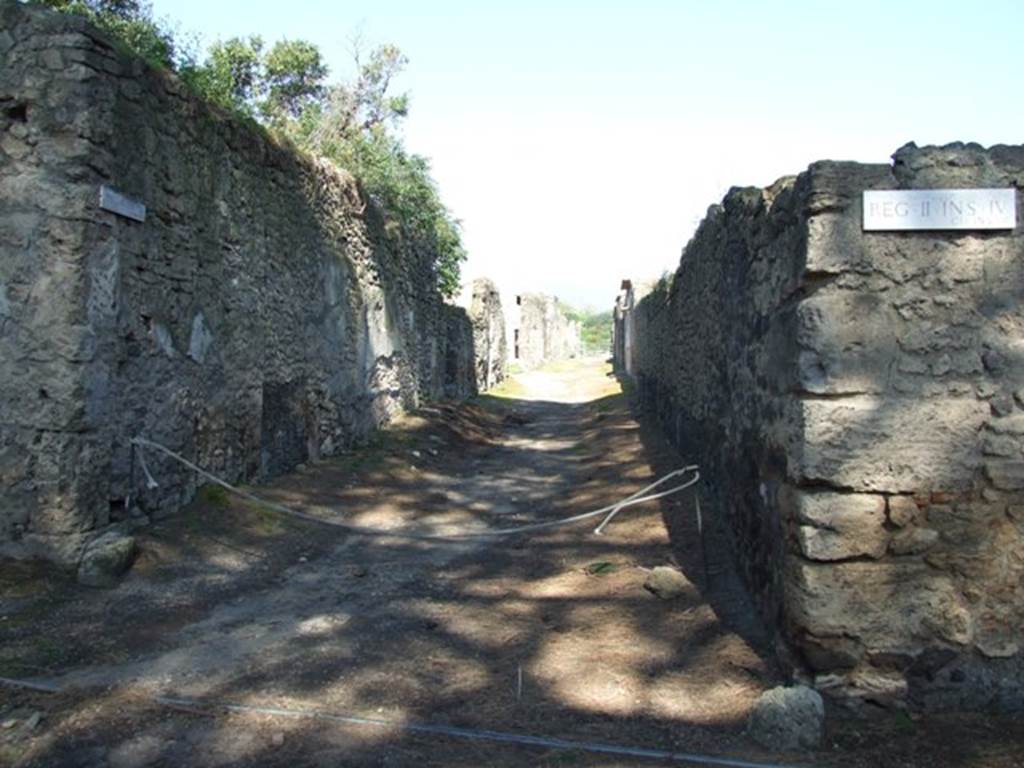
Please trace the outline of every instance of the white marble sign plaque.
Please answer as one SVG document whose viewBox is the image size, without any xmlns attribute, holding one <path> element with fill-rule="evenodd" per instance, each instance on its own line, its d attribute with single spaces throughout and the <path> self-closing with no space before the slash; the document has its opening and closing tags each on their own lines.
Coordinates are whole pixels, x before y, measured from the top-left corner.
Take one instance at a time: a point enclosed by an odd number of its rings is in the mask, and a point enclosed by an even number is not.
<svg viewBox="0 0 1024 768">
<path fill-rule="evenodd" d="M 99 204 L 100 208 L 130 219 L 140 222 L 145 222 L 146 210 L 145 205 L 126 196 L 103 184 L 100 188 L 100 195 Z"/>
<path fill-rule="evenodd" d="M 1016 225 L 1016 190 L 1010 189 L 953 189 L 864 191 L 863 196 L 863 230 L 868 231 L 931 230 L 984 230 L 1013 229 Z"/>
</svg>

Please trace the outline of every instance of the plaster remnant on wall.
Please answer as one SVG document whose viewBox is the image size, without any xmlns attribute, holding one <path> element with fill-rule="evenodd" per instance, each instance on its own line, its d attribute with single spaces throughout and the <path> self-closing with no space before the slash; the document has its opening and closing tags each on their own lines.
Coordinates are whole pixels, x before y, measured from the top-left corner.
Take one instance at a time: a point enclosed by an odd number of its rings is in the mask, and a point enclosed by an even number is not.
<svg viewBox="0 0 1024 768">
<path fill-rule="evenodd" d="M 159 349 L 167 358 L 172 359 L 177 358 L 177 352 L 174 345 L 174 341 L 172 336 L 165 324 L 155 321 L 150 324 L 150 329 L 153 338 Z"/>
<path fill-rule="evenodd" d="M 208 351 L 214 339 L 212 334 L 207 326 L 203 313 L 199 310 L 194 317 L 192 323 L 188 355 L 192 360 L 200 364 L 204 363 Z"/>
</svg>

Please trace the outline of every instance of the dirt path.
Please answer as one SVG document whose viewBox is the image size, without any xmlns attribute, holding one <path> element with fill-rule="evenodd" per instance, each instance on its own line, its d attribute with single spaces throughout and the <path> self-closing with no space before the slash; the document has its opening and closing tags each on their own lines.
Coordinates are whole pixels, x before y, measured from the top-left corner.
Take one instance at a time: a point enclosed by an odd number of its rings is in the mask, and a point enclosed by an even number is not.
<svg viewBox="0 0 1024 768">
<path fill-rule="evenodd" d="M 688 494 L 625 511 L 601 538 L 584 525 L 509 539 L 453 543 L 363 537 L 285 519 L 209 491 L 182 516 L 150 526 L 142 536 L 143 556 L 120 589 L 92 592 L 58 580 L 8 572 L 0 605 L 0 674 L 72 686 L 61 696 L 1 691 L 0 721 L 16 721 L 0 738 L 0 764 L 92 766 L 179 765 L 649 765 L 652 761 L 409 733 L 395 727 L 367 727 L 266 715 L 186 712 L 152 704 L 151 695 L 341 714 L 405 723 L 414 722 L 804 764 L 832 762 L 837 754 L 768 756 L 742 738 L 743 718 L 761 691 L 777 682 L 763 639 L 727 566 L 720 542 L 710 541 L 708 584 Z M 584 360 L 522 375 L 500 393 L 468 406 L 427 408 L 355 454 L 312 466 L 257 490 L 274 499 L 358 524 L 423 532 L 478 530 L 560 518 L 619 500 L 681 463 L 652 433 L 641 429 L 604 363 Z M 642 588 L 649 569 L 664 564 L 679 566 L 689 581 L 682 597 L 662 601 Z M 834 729 L 833 742 L 880 766 L 875 753 L 870 725 Z M 24 722 L 36 711 L 44 717 L 32 730 Z M 905 734 L 906 754 L 916 754 L 913 735 Z"/>
</svg>

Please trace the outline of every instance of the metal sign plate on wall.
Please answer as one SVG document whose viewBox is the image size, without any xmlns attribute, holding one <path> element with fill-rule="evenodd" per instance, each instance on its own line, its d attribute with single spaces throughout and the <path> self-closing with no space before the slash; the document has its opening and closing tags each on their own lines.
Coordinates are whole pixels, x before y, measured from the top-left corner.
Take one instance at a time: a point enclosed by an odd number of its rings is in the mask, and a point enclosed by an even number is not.
<svg viewBox="0 0 1024 768">
<path fill-rule="evenodd" d="M 99 205 L 101 209 L 106 210 L 121 216 L 140 222 L 144 222 L 146 217 L 146 209 L 145 205 L 124 195 L 103 184 L 100 188 Z"/>
<path fill-rule="evenodd" d="M 864 191 L 863 196 L 863 230 L 868 231 L 935 230 L 989 230 L 1012 229 L 1016 227 L 1016 189 L 957 189 Z"/>
</svg>

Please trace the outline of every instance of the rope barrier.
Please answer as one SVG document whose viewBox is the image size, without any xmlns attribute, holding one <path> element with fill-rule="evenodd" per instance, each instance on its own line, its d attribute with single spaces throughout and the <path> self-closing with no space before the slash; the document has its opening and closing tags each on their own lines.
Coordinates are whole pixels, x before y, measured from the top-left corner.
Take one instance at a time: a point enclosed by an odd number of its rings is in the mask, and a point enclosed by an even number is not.
<svg viewBox="0 0 1024 768">
<path fill-rule="evenodd" d="M 571 750 L 703 765 L 722 766 L 726 768 L 789 768 L 781 765 L 751 762 L 739 759 L 575 740 L 429 723 L 396 721 L 330 713 L 324 711 L 227 703 L 204 704 L 201 700 L 155 696 L 152 700 L 165 706 L 187 708 L 197 712 L 214 708 L 234 713 L 255 714 L 302 719 L 310 719 L 347 725 L 365 726 L 395 729 L 407 732 L 564 750 Z"/>
<path fill-rule="evenodd" d="M 622 509 L 675 494 L 693 486 L 699 481 L 700 476 L 697 465 L 689 465 L 671 472 L 619 502 L 591 511 L 555 520 L 487 531 L 446 534 L 429 534 L 357 525 L 309 514 L 285 505 L 265 499 L 230 483 L 204 469 L 167 447 L 142 437 L 134 437 L 130 443 L 138 448 L 139 464 L 146 478 L 147 489 L 159 487 L 145 462 L 144 449 L 150 448 L 163 454 L 204 478 L 238 496 L 285 515 L 306 521 L 341 529 L 358 535 L 428 541 L 453 542 L 502 537 L 556 528 L 604 515 L 605 519 L 593 532 L 600 535 L 605 527 Z M 689 473 L 694 475 L 682 484 L 657 493 L 649 493 L 671 479 Z"/>
<path fill-rule="evenodd" d="M 233 485 L 157 442 L 140 437 L 131 439 L 134 466 L 135 452 L 148 489 L 160 487 L 145 459 L 145 448 L 152 449 L 170 458 L 198 475 L 238 496 L 285 515 L 311 522 L 341 529 L 357 535 L 451 542 L 500 537 L 556 528 L 604 515 L 604 519 L 592 533 L 602 535 L 604 529 L 622 509 L 677 493 L 694 486 L 701 479 L 697 465 L 689 465 L 673 471 L 618 502 L 595 510 L 555 520 L 487 531 L 450 534 L 427 534 L 349 524 L 339 520 L 319 517 L 267 499 Z M 186 708 L 193 711 L 214 710 L 316 720 L 341 724 L 396 729 L 408 732 L 563 750 L 570 750 L 730 768 L 788 768 L 780 764 L 758 763 L 731 758 L 539 736 L 427 723 L 403 722 L 310 710 L 205 701 L 176 697 L 154 695 L 149 699 L 159 705 L 172 708 Z M 29 681 L 0 677 L 0 685 L 48 693 L 58 693 L 66 690 L 52 683 Z M 689 473 L 693 476 L 681 484 L 657 493 L 651 493 L 671 479 Z M 703 521 L 698 499 L 696 503 L 697 526 L 703 546 L 704 542 Z"/>
<path fill-rule="evenodd" d="M 396 729 L 404 732 L 563 750 L 570 750 L 732 768 L 788 768 L 782 765 L 752 762 L 731 758 L 548 737 L 430 723 L 397 721 L 325 712 L 318 710 L 272 707 L 225 702 L 209 702 L 197 699 L 159 695 L 149 695 L 142 698 L 160 706 L 202 714 L 216 714 L 217 710 L 242 714 L 256 714 L 297 719 L 309 719 L 344 725 Z M 0 677 L 0 686 L 51 694 L 67 693 L 72 689 L 54 684 Z"/>
</svg>

